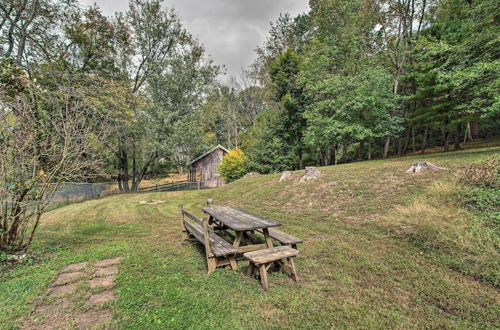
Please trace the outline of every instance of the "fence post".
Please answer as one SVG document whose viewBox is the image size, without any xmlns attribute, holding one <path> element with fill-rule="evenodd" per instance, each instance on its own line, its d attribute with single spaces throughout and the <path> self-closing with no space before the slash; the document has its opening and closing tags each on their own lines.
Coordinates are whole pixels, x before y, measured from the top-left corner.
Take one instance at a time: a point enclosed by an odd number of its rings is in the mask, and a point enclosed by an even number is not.
<svg viewBox="0 0 500 330">
<path fill-rule="evenodd" d="M 158 184 L 156 184 L 155 186 L 155 190 L 157 193 L 158 189 Z"/>
</svg>

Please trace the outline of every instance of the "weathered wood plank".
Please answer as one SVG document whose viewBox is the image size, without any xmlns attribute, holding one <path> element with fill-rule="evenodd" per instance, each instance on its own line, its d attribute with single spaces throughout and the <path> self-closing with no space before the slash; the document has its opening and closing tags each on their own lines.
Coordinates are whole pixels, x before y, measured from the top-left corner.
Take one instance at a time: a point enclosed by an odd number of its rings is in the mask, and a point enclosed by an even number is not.
<svg viewBox="0 0 500 330">
<path fill-rule="evenodd" d="M 238 249 L 235 248 L 229 243 L 214 233 L 210 232 L 209 235 L 209 239 L 212 251 L 215 256 L 224 256 L 238 253 Z M 184 224 L 188 232 L 189 232 L 200 242 L 205 245 L 205 238 L 203 234 L 203 230 L 200 225 L 191 223 L 185 220 L 184 219 Z"/>
<path fill-rule="evenodd" d="M 255 215 L 237 208 L 229 207 L 216 207 L 204 208 L 203 211 L 225 225 L 229 228 L 238 231 L 243 231 L 280 226 L 282 224 L 275 221 L 267 218 Z"/>
<path fill-rule="evenodd" d="M 256 251 L 252 252 L 248 252 L 243 255 L 245 258 L 249 260 L 256 265 L 264 264 L 283 259 L 290 258 L 299 254 L 299 251 L 291 248 L 287 246 L 278 246 L 280 247 L 275 247 Z"/>
<path fill-rule="evenodd" d="M 282 244 L 285 245 L 289 245 L 303 243 L 303 240 L 273 228 L 269 228 L 269 233 L 270 237 L 278 241 Z M 257 232 L 263 233 L 263 229 L 256 229 Z"/>
<path fill-rule="evenodd" d="M 268 247 L 267 244 L 252 244 L 254 245 L 240 246 L 238 247 L 238 251 L 239 253 L 243 253 L 260 250 L 265 249 Z"/>
<path fill-rule="evenodd" d="M 195 216 L 189 212 L 188 211 L 181 209 L 182 214 L 186 216 L 192 220 L 196 223 L 200 225 L 202 225 L 203 220 Z"/>
</svg>

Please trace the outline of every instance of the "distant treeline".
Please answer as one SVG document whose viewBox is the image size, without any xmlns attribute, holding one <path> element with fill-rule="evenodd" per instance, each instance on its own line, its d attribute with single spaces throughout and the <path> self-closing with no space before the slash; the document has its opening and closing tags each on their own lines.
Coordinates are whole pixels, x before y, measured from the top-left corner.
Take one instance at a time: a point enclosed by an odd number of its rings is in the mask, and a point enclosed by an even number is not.
<svg viewBox="0 0 500 330">
<path fill-rule="evenodd" d="M 356 160 L 387 157 L 425 149 L 431 146 L 442 146 L 444 150 L 460 149 L 463 142 L 500 135 L 500 112 L 499 108 L 500 72 L 499 13 L 497 0 L 441 0 L 437 1 L 415 0 L 310 0 L 310 13 L 292 17 L 283 14 L 271 27 L 268 39 L 257 50 L 258 58 L 246 74 L 243 88 L 236 84 L 221 90 L 206 106 L 216 119 L 210 128 L 220 143 L 229 147 L 241 146 L 246 154 L 250 171 L 267 172 L 301 168 L 307 165 L 327 165 Z M 250 78 L 259 82 L 258 86 L 246 87 Z"/>
</svg>

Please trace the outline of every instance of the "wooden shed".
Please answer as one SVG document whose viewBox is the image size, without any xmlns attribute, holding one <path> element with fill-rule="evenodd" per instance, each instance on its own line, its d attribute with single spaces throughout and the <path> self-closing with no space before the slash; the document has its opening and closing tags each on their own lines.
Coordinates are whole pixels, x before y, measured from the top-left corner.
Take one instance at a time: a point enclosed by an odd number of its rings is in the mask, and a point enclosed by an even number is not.
<svg viewBox="0 0 500 330">
<path fill-rule="evenodd" d="M 197 158 L 190 162 L 191 172 L 189 181 L 196 181 L 193 178 L 199 177 L 199 180 L 203 186 L 208 187 L 218 187 L 224 184 L 223 180 L 218 172 L 218 168 L 221 163 L 223 158 L 229 151 L 220 145 L 218 145 Z"/>
</svg>

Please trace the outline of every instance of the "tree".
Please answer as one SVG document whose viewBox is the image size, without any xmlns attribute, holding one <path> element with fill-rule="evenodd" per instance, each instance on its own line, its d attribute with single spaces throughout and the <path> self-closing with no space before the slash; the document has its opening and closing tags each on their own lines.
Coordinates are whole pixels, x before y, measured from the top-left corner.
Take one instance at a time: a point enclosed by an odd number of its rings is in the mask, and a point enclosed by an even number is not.
<svg viewBox="0 0 500 330">
<path fill-rule="evenodd" d="M 417 62 L 414 72 L 414 76 L 417 81 L 417 86 L 414 98 L 420 105 L 417 109 L 416 118 L 427 125 L 440 127 L 442 131 L 444 150 L 448 152 L 451 133 L 455 128 L 454 139 L 455 149 L 460 149 L 461 134 L 464 124 L 476 121 L 480 118 L 484 117 L 494 120 L 499 118 L 497 90 L 500 86 L 500 76 L 499 72 L 500 62 L 496 57 L 500 48 L 496 40 L 499 30 L 494 23 L 494 1 L 486 1 L 469 4 L 463 1 L 443 1 L 434 8 L 433 24 L 424 30 L 415 52 Z"/>
<path fill-rule="evenodd" d="M 302 88 L 298 80 L 300 71 L 301 57 L 289 49 L 274 62 L 270 66 L 270 84 L 273 100 L 279 104 L 282 122 L 281 126 L 287 129 L 276 132 L 278 137 L 283 139 L 283 143 L 288 144 L 291 153 L 289 157 L 295 159 L 293 168 L 299 169 L 303 169 L 303 161 L 304 145 L 303 138 L 306 125 L 306 121 L 303 115 L 305 109 Z"/>
<path fill-rule="evenodd" d="M 251 127 L 247 134 L 245 135 L 242 146 L 248 158 L 248 171 L 252 171 L 265 174 L 292 169 L 297 164 L 290 147 L 280 136 L 287 129 L 283 125 L 281 118 L 284 115 L 279 111 L 272 109 L 268 109 L 260 114 L 255 125 Z"/>
<path fill-rule="evenodd" d="M 29 72 L 32 68 L 32 64 L 44 61 L 49 62 L 56 60 L 62 45 L 60 42 L 58 31 L 62 23 L 66 19 L 65 15 L 73 12 L 77 9 L 75 1 L 71 0 L 66 1 L 48 0 L 5 0 L 0 3 L 0 56 L 13 58 L 16 64 L 24 68 Z"/>
<path fill-rule="evenodd" d="M 132 93 L 147 97 L 150 102 L 143 107 L 134 109 L 136 121 L 131 125 L 122 126 L 117 122 L 117 153 L 120 188 L 124 191 L 135 191 L 139 189 L 140 183 L 150 167 L 163 153 L 167 158 L 172 152 L 166 152 L 165 148 L 175 122 L 181 120 L 198 106 L 205 87 L 217 74 L 219 68 L 204 60 L 204 49 L 184 29 L 174 11 L 163 9 L 161 0 L 132 0 L 128 12 L 116 16 L 116 49 L 118 66 L 126 75 L 131 85 Z M 130 178 L 133 183 L 129 185 Z"/>
<path fill-rule="evenodd" d="M 102 119 L 86 102 L 76 90 L 63 86 L 55 93 L 38 89 L 28 78 L 26 73 L 15 66 L 11 59 L 1 61 L 0 87 L 0 216 L 0 251 L 15 252 L 27 249 L 31 242 L 38 226 L 41 216 L 61 182 L 72 180 L 80 180 L 92 177 L 101 172 L 103 160 L 99 151 L 109 132 Z"/>
<path fill-rule="evenodd" d="M 251 66 L 251 75 L 264 84 L 269 83 L 269 67 L 279 56 L 284 54 L 289 49 L 295 52 L 299 52 L 302 47 L 306 44 L 313 27 L 312 22 L 308 14 L 300 14 L 293 18 L 288 14 L 280 14 L 279 18 L 275 22 L 271 24 L 269 35 L 263 44 L 256 48 L 257 59 Z"/>
</svg>

